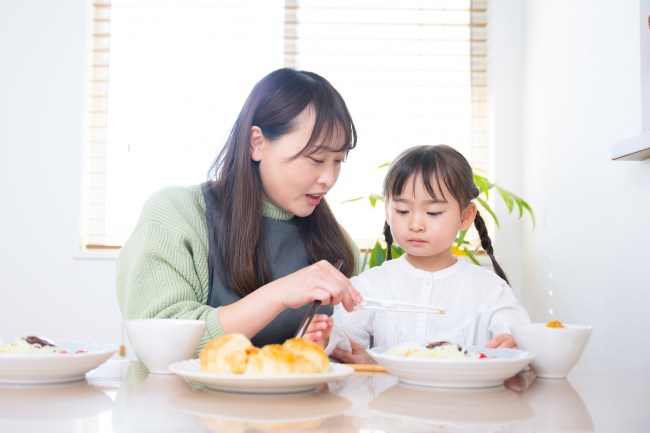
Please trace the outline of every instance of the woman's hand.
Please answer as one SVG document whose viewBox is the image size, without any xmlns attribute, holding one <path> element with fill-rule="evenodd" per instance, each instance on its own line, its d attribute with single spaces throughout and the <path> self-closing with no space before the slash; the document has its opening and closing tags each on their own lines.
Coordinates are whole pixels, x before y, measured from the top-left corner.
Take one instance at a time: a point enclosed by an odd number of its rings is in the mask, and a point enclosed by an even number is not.
<svg viewBox="0 0 650 433">
<path fill-rule="evenodd" d="M 363 346 L 360 345 L 351 340 L 350 339 L 350 344 L 353 352 L 346 352 L 338 348 L 334 349 L 330 355 L 330 357 L 337 361 L 341 363 L 354 364 L 377 364 L 368 354 Z"/>
<path fill-rule="evenodd" d="M 240 332 L 251 338 L 272 321 L 280 313 L 287 308 L 298 308 L 315 300 L 320 300 L 323 305 L 342 303 L 347 311 L 353 311 L 354 302 L 361 302 L 362 298 L 358 291 L 354 288 L 349 279 L 328 262 L 323 260 L 265 285 L 238 301 L 219 309 L 219 321 L 224 333 Z"/>
<path fill-rule="evenodd" d="M 284 308 L 298 308 L 315 300 L 320 300 L 323 305 L 343 303 L 346 310 L 351 312 L 354 307 L 354 302 L 362 302 L 362 297 L 350 282 L 348 278 L 327 261 L 323 260 L 270 283 L 264 287 L 273 287 L 274 293 L 278 293 L 279 299 Z"/>
<path fill-rule="evenodd" d="M 506 333 L 497 335 L 491 340 L 486 344 L 486 348 L 516 348 L 516 344 L 514 338 L 511 334 Z"/>
<path fill-rule="evenodd" d="M 306 331 L 303 337 L 311 340 L 317 343 L 323 348 L 327 347 L 330 335 L 333 325 L 333 319 L 329 316 L 325 314 L 316 314 Z"/>
</svg>

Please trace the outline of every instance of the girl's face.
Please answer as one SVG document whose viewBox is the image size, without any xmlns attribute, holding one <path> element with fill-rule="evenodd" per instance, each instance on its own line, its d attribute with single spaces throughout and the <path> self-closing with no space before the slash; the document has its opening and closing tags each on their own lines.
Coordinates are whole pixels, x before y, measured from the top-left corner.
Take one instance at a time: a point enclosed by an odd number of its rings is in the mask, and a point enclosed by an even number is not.
<svg viewBox="0 0 650 433">
<path fill-rule="evenodd" d="M 454 264 L 455 260 L 452 255 L 452 245 L 459 231 L 469 228 L 473 222 L 476 211 L 476 207 L 473 202 L 464 209 L 460 209 L 459 203 L 448 190 L 444 184 L 440 185 L 432 178 L 432 185 L 439 200 L 434 200 L 427 192 L 420 175 L 416 175 L 409 179 L 400 195 L 392 197 L 386 202 L 386 220 L 390 226 L 394 241 L 406 251 L 408 261 L 417 268 L 429 271 L 437 271 L 448 267 Z"/>
<path fill-rule="evenodd" d="M 338 179 L 342 162 L 347 157 L 347 150 L 340 152 L 333 152 L 325 150 L 313 154 L 296 156 L 301 152 L 310 139 L 315 122 L 315 113 L 309 106 L 296 118 L 296 129 L 274 141 L 270 141 L 264 137 L 259 127 L 252 126 L 250 142 L 252 159 L 258 161 L 265 200 L 276 206 L 297 216 L 304 217 L 310 215 Z M 343 143 L 332 143 L 331 148 L 340 148 Z"/>
</svg>

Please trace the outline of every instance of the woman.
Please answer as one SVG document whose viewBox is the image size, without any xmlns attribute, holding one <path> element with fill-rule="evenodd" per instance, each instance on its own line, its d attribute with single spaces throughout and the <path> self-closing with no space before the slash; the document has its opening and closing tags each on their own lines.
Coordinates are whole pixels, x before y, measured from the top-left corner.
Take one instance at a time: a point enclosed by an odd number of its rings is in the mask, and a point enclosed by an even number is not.
<svg viewBox="0 0 650 433">
<path fill-rule="evenodd" d="M 361 298 L 347 278 L 355 273 L 359 258 L 358 251 L 334 217 L 324 197 L 337 181 L 342 162 L 356 145 L 356 129 L 343 99 L 327 80 L 314 73 L 284 68 L 273 72 L 256 84 L 245 103 L 223 148 L 210 171 L 211 180 L 199 186 L 166 188 L 156 193 L 147 201 L 134 231 L 124 246 L 117 261 L 117 292 L 120 308 L 125 319 L 152 317 L 201 319 L 207 321 L 207 330 L 201 345 L 221 334 L 236 332 L 244 334 L 257 346 L 282 342 L 295 334 L 308 303 L 319 299 L 324 306 L 341 303 L 349 311 Z M 340 273 L 330 264 L 339 259 L 345 262 Z"/>
</svg>

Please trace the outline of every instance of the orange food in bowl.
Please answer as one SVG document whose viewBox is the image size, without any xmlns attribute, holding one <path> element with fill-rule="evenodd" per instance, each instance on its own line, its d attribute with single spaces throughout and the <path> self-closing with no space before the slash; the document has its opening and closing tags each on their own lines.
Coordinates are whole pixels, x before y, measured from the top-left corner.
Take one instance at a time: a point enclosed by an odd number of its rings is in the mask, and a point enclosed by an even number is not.
<svg viewBox="0 0 650 433">
<path fill-rule="evenodd" d="M 563 328 L 566 326 L 559 321 L 555 320 L 556 321 L 551 321 L 546 324 L 546 327 L 553 328 Z"/>
</svg>

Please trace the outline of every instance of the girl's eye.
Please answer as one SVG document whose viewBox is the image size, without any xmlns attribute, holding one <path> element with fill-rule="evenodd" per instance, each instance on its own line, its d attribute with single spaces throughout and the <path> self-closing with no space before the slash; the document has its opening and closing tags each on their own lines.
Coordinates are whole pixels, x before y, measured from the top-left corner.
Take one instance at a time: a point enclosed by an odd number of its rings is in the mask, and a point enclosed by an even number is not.
<svg viewBox="0 0 650 433">
<path fill-rule="evenodd" d="M 395 209 L 396 213 L 400 215 L 404 215 L 408 214 L 408 211 L 406 210 Z"/>
<path fill-rule="evenodd" d="M 309 160 L 310 159 L 317 164 L 321 164 L 325 161 L 323 160 L 322 160 L 309 156 Z"/>
<path fill-rule="evenodd" d="M 427 212 L 428 215 L 433 216 L 437 216 L 442 214 L 442 212 Z"/>
</svg>

